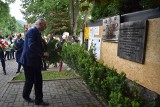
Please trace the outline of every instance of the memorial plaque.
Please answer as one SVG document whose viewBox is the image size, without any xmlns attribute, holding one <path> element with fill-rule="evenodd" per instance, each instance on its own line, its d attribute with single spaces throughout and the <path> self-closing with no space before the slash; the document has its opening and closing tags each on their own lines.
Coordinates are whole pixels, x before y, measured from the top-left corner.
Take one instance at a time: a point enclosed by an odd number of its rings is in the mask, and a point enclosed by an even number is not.
<svg viewBox="0 0 160 107">
<path fill-rule="evenodd" d="M 132 21 L 134 22 L 129 22 L 121 23 L 120 34 L 118 44 L 118 56 L 122 58 L 123 58 L 143 64 L 144 63 L 145 53 L 146 37 L 146 31 L 147 25 L 147 21 Z"/>
<path fill-rule="evenodd" d="M 115 16 L 111 17 L 110 17 L 103 19 L 103 29 L 102 36 L 102 40 L 105 41 L 117 42 L 118 40 L 119 33 L 120 23 L 120 15 Z"/>
</svg>

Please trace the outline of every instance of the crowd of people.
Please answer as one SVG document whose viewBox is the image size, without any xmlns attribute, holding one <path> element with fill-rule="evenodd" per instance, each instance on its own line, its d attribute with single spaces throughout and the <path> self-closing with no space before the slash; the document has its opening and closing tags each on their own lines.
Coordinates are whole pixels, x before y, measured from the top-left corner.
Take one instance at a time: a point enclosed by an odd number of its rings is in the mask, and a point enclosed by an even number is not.
<svg viewBox="0 0 160 107">
<path fill-rule="evenodd" d="M 25 82 L 23 90 L 23 95 L 22 95 L 25 101 L 29 102 L 28 103 L 33 102 L 37 105 L 49 106 L 49 103 L 43 101 L 42 84 L 43 86 L 42 79 L 42 75 L 41 71 L 43 70 L 47 70 L 47 65 L 44 59 L 44 57 L 49 57 L 49 54 L 45 48 L 45 46 L 49 43 L 54 41 L 54 40 L 58 41 L 55 46 L 55 48 L 58 51 L 62 49 L 62 45 L 69 40 L 68 39 L 69 34 L 68 32 L 64 32 L 61 40 L 58 36 L 56 37 L 49 33 L 47 37 L 42 37 L 42 36 L 41 32 L 45 30 L 46 28 L 46 20 L 42 18 L 40 19 L 38 19 L 35 23 L 35 27 L 29 29 L 25 34 L 23 39 L 21 33 L 18 33 L 10 35 L 6 35 L 6 36 L 4 39 L 2 36 L 2 32 L 0 29 L 0 57 L 1 63 L 3 70 L 5 76 L 7 74 L 6 70 L 6 66 L 5 61 L 10 60 L 16 58 L 16 61 L 18 65 L 16 74 L 17 72 L 18 74 L 21 70 L 22 65 L 23 66 L 25 77 Z M 30 98 L 30 94 L 33 86 L 34 84 L 35 94 L 35 101 Z M 72 44 L 73 43 L 77 42 L 76 38 L 73 36 L 71 40 Z M 54 65 L 57 66 L 57 64 Z"/>
<path fill-rule="evenodd" d="M 66 42 L 72 42 L 70 43 L 74 44 L 78 42 L 80 41 L 74 36 L 72 36 L 69 40 L 69 33 L 67 32 L 65 32 L 61 35 L 63 36 L 56 36 L 58 35 L 55 36 L 52 34 L 51 33 L 46 36 L 45 36 L 41 39 L 43 39 L 43 46 L 46 47 L 48 47 L 45 45 L 52 43 L 56 41 L 55 50 L 58 52 L 60 52 L 62 49 L 63 44 Z M 45 59 L 44 61 L 44 56 L 42 59 L 42 63 L 41 68 L 43 70 L 47 70 L 48 66 L 49 68 L 49 63 L 46 63 Z M 54 65 L 54 67 L 58 67 L 58 63 L 60 66 L 60 62 L 62 61 L 52 63 L 50 63 Z"/>
<path fill-rule="evenodd" d="M 17 61 L 18 65 L 16 73 L 19 73 L 21 69 L 22 66 L 20 62 L 20 58 L 22 53 L 23 48 L 24 38 L 22 38 L 22 34 L 21 33 L 17 33 L 10 35 L 6 35 L 4 39 L 4 37 L 2 37 L 2 31 L 0 31 L 0 41 L 4 40 L 2 41 L 5 43 L 0 42 L 1 43 L 0 50 L 0 58 L 4 73 L 4 75 L 8 74 L 6 72 L 5 61 L 13 59 L 17 58 L 16 59 L 16 63 Z M 45 46 L 50 43 L 54 41 L 54 40 L 58 41 L 55 48 L 57 49 L 57 51 L 61 50 L 62 48 L 63 43 L 69 40 L 68 39 L 69 34 L 64 33 L 61 39 L 60 38 L 59 36 L 53 36 L 53 34 L 49 33 L 51 34 L 49 34 L 45 37 L 41 38 L 45 41 L 43 41 L 43 46 Z M 49 66 L 44 59 L 44 57 L 42 57 L 41 71 L 42 70 L 47 70 L 47 69 Z M 78 42 L 75 36 L 72 36 L 71 40 L 70 42 L 74 43 Z M 57 67 L 57 63 L 54 63 L 54 67 Z"/>
<path fill-rule="evenodd" d="M 21 38 L 21 34 L 19 33 L 14 34 L 10 35 L 6 35 L 5 38 L 2 36 L 2 31 L 0 31 L 0 57 L 1 63 L 3 70 L 5 76 L 7 74 L 6 70 L 6 66 L 5 61 L 13 59 L 17 58 L 16 59 L 17 63 L 19 63 L 19 58 L 21 55 L 22 54 L 20 54 L 22 50 L 23 48 L 23 39 Z M 20 72 L 21 67 L 20 64 L 18 64 L 17 72 L 16 73 Z M 21 47 L 22 49 L 20 49 Z"/>
</svg>

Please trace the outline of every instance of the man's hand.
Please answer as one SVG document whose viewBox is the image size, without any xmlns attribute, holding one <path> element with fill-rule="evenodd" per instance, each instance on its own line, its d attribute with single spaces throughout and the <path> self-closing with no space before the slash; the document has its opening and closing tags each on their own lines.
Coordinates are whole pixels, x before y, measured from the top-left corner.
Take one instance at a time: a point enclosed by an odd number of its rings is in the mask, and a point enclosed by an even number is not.
<svg viewBox="0 0 160 107">
<path fill-rule="evenodd" d="M 49 57 L 49 53 L 48 52 L 44 52 L 43 55 L 44 56 Z"/>
</svg>

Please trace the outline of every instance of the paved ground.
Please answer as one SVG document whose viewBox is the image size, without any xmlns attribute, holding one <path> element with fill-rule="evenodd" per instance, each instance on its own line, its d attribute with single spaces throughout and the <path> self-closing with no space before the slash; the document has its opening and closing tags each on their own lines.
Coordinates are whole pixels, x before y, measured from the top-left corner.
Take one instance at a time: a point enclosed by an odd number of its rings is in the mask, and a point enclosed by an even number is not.
<svg viewBox="0 0 160 107">
<path fill-rule="evenodd" d="M 44 81 L 43 84 L 44 101 L 51 103 L 49 104 L 51 105 L 47 107 L 102 107 L 102 105 L 98 102 L 94 96 L 92 96 L 86 87 L 83 83 L 81 79 L 61 79 L 57 80 L 49 81 Z M 7 73 L 6 77 L 4 74 L 3 76 L 2 68 L 0 65 L 0 107 L 38 107 L 33 104 L 35 103 L 28 103 L 24 101 L 22 97 L 22 93 L 24 82 L 10 82 L 12 79 L 16 74 L 17 62 L 16 64 L 15 60 L 8 60 L 10 61 L 6 61 L 7 68 L 6 69 Z M 34 90 L 32 90 L 31 97 L 32 98 L 34 99 Z M 64 66 L 64 69 L 68 68 Z"/>
</svg>

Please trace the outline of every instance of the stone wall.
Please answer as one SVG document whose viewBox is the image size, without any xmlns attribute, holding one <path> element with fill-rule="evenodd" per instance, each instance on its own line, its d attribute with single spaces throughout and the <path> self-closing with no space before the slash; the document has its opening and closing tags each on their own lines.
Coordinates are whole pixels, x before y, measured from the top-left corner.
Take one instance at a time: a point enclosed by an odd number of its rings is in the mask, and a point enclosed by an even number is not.
<svg viewBox="0 0 160 107">
<path fill-rule="evenodd" d="M 135 80 L 137 81 L 137 83 L 159 94 L 160 94 L 160 18 L 155 18 L 157 19 L 149 19 L 148 22 L 149 26 L 148 24 L 147 38 L 146 47 L 145 60 L 144 64 L 142 64 L 131 61 L 121 58 L 117 56 L 118 43 L 104 42 L 102 42 L 101 47 L 101 60 L 105 62 L 103 63 L 108 65 L 108 66 L 116 68 L 119 73 L 121 72 L 125 72 L 128 79 Z"/>
</svg>

